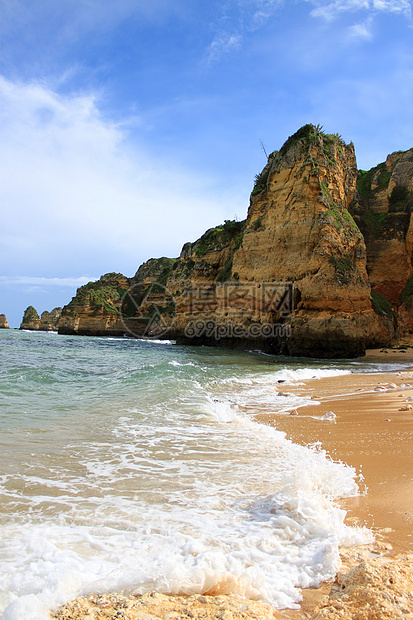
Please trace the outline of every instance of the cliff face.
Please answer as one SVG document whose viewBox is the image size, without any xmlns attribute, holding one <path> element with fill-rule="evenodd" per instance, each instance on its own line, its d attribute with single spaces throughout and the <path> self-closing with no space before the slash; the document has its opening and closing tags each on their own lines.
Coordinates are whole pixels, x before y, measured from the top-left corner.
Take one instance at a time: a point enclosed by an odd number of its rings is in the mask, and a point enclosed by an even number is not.
<svg viewBox="0 0 413 620">
<path fill-rule="evenodd" d="M 251 198 L 247 220 L 243 222 L 229 222 L 208 231 L 193 244 L 185 244 L 179 258 L 173 262 L 163 280 L 173 308 L 170 336 L 187 343 L 261 348 L 268 351 L 297 355 L 322 356 L 354 356 L 362 353 L 367 346 L 388 344 L 393 334 L 393 323 L 384 312 L 374 312 L 370 299 L 371 291 L 366 268 L 366 249 L 362 234 L 348 211 L 355 192 L 357 172 L 353 145 L 347 145 L 337 136 L 324 134 L 318 129 L 308 124 L 288 140 L 281 150 L 270 155 L 267 165 L 257 179 Z M 141 293 L 153 285 L 158 262 L 153 260 L 142 266 L 136 275 Z"/>
<path fill-rule="evenodd" d="M 395 154 L 371 172 L 358 174 L 353 145 L 346 145 L 339 136 L 323 133 L 320 128 L 307 124 L 287 140 L 280 150 L 271 154 L 263 171 L 257 175 L 246 220 L 242 222 L 229 221 L 208 231 L 198 240 L 184 245 L 179 258 L 149 259 L 130 280 L 120 274 L 109 274 L 79 289 L 76 296 L 63 310 L 58 324 L 59 333 L 121 335 L 174 338 L 180 343 L 231 346 L 299 356 L 332 357 L 350 357 L 362 354 L 366 347 L 387 346 L 407 323 L 413 331 L 411 305 L 413 294 L 412 266 L 413 232 L 410 222 L 410 193 L 412 189 L 413 151 Z"/>
<path fill-rule="evenodd" d="M 24 313 L 20 329 L 27 329 L 37 331 L 57 331 L 57 325 L 62 309 L 61 307 L 54 308 L 51 312 L 45 311 L 42 313 L 41 318 L 33 306 L 29 306 Z"/>
<path fill-rule="evenodd" d="M 40 318 L 36 310 L 33 306 L 29 306 L 25 311 L 22 320 L 21 324 L 19 329 L 38 330 L 40 322 Z"/>
<path fill-rule="evenodd" d="M 243 242 L 234 259 L 234 270 L 241 280 L 261 282 L 294 282 L 295 302 L 294 314 L 290 317 L 291 335 L 284 343 L 288 354 L 349 356 L 359 354 L 365 347 L 383 339 L 387 327 L 373 311 L 370 300 L 370 287 L 366 270 L 366 250 L 363 237 L 348 210 L 355 191 L 357 171 L 353 144 L 347 145 L 336 135 L 326 135 L 311 126 L 306 126 L 289 139 L 280 151 L 272 154 L 266 167 L 259 177 L 252 195 Z"/>
<path fill-rule="evenodd" d="M 51 312 L 45 311 L 41 314 L 40 321 L 38 329 L 40 331 L 57 331 L 57 325 L 61 314 L 62 308 L 60 307 L 55 307 Z"/>
<path fill-rule="evenodd" d="M 126 331 L 119 314 L 119 309 L 123 297 L 131 284 L 131 280 L 121 274 L 110 273 L 104 275 L 96 282 L 91 282 L 79 288 L 75 296 L 68 305 L 63 308 L 57 324 L 58 334 L 93 335 L 123 335 Z"/>
<path fill-rule="evenodd" d="M 413 269 L 412 265 L 413 247 L 413 227 L 411 215 L 413 203 L 413 149 L 403 152 L 397 152 L 388 156 L 386 161 L 366 172 L 360 171 L 357 183 L 357 188 L 351 210 L 364 236 L 367 248 L 367 268 L 372 288 L 375 293 L 390 302 L 409 330 L 413 332 L 413 315 L 411 309 L 413 290 Z"/>
<path fill-rule="evenodd" d="M 9 325 L 5 314 L 0 314 L 0 329 L 9 329 Z"/>
</svg>

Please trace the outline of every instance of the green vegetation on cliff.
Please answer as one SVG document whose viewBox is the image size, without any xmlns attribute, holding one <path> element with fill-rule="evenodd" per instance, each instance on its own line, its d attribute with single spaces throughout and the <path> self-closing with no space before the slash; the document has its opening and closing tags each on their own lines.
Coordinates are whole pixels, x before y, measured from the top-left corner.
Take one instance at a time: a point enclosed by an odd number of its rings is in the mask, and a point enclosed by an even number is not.
<svg viewBox="0 0 413 620">
<path fill-rule="evenodd" d="M 33 306 L 29 306 L 25 311 L 23 317 L 22 323 L 29 323 L 35 321 L 40 321 L 40 317 L 38 313 L 34 307 Z"/>
<path fill-rule="evenodd" d="M 409 278 L 405 286 L 401 292 L 399 298 L 399 305 L 405 304 L 406 308 L 410 310 L 412 305 L 413 295 L 413 273 Z"/>
<path fill-rule="evenodd" d="M 363 234 L 370 237 L 393 238 L 400 234 L 406 234 L 413 206 L 413 199 L 408 187 L 403 184 L 395 184 L 389 196 L 388 191 L 393 171 L 389 169 L 387 164 L 383 162 L 367 171 L 362 170 L 358 171 L 355 197 L 351 206 L 351 211 L 356 217 Z"/>
<path fill-rule="evenodd" d="M 79 307 L 90 307 L 94 313 L 98 313 L 105 312 L 111 314 L 119 314 L 119 307 L 127 289 L 126 281 L 128 280 L 121 274 L 110 273 L 103 276 L 98 280 L 94 282 L 90 282 L 78 289 L 75 296 L 68 305 L 63 308 L 62 312 L 62 316 L 74 317 L 77 316 Z"/>
<path fill-rule="evenodd" d="M 371 291 L 371 295 L 370 299 L 372 304 L 373 309 L 377 314 L 382 315 L 386 315 L 392 321 L 394 314 L 393 306 L 384 296 L 377 292 L 372 289 Z"/>
<path fill-rule="evenodd" d="M 358 193 L 361 198 L 366 205 L 369 205 L 370 201 L 374 198 L 377 193 L 388 187 L 391 177 L 391 172 L 387 170 L 386 163 L 382 162 L 368 171 L 359 170 L 358 173 L 356 185 Z"/>
<path fill-rule="evenodd" d="M 237 237 L 236 243 L 240 246 L 242 242 L 242 237 L 239 238 L 243 230 L 246 221 L 239 222 L 235 220 L 225 220 L 224 224 L 217 226 L 206 231 L 192 246 L 195 254 L 199 257 L 203 256 L 209 252 L 214 251 L 220 251 L 230 243 L 233 238 Z"/>
</svg>

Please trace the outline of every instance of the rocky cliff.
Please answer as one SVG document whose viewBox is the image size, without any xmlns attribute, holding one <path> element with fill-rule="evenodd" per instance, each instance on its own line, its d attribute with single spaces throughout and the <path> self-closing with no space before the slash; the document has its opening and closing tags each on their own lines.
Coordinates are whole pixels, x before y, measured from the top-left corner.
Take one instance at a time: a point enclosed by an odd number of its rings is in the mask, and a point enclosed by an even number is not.
<svg viewBox="0 0 413 620">
<path fill-rule="evenodd" d="M 57 325 L 62 311 L 62 307 L 56 307 L 50 312 L 46 311 L 42 312 L 38 329 L 40 331 L 57 331 Z"/>
<path fill-rule="evenodd" d="M 61 307 L 54 308 L 51 312 L 45 311 L 39 316 L 38 312 L 33 306 L 29 306 L 25 311 L 23 317 L 20 327 L 20 329 L 25 329 L 37 331 L 57 331 L 57 325 L 62 309 Z"/>
<path fill-rule="evenodd" d="M 178 258 L 149 259 L 130 280 L 120 274 L 108 274 L 78 290 L 76 297 L 63 310 L 58 324 L 60 333 L 107 334 L 175 338 L 178 342 L 261 349 L 273 353 L 322 357 L 350 357 L 362 354 L 366 347 L 389 345 L 396 336 L 411 325 L 411 299 L 413 295 L 411 228 L 410 224 L 411 152 L 390 155 L 387 161 L 368 173 L 357 170 L 353 144 L 347 144 L 337 135 L 324 133 L 319 126 L 305 125 L 269 156 L 267 164 L 256 178 L 246 221 L 230 221 L 209 230 L 195 242 L 185 244 Z M 394 265 L 384 268 L 389 251 Z M 377 225 L 380 218 L 386 219 L 386 226 Z"/>
<path fill-rule="evenodd" d="M 200 240 L 193 246 L 185 247 L 167 286 L 175 296 L 177 315 L 175 323 L 178 340 L 187 342 L 256 347 L 275 353 L 297 355 L 346 357 L 361 354 L 367 346 L 388 343 L 393 335 L 393 327 L 387 316 L 375 312 L 371 303 L 371 290 L 366 268 L 366 249 L 363 237 L 348 210 L 356 189 L 357 170 L 353 144 L 346 145 L 339 136 L 325 134 L 318 128 L 308 124 L 290 137 L 280 150 L 271 154 L 265 168 L 257 178 L 251 197 L 247 219 L 226 244 L 213 245 L 200 253 L 199 248 Z M 196 303 L 189 307 L 180 291 L 203 289 L 209 283 L 211 304 Z M 180 273 L 190 261 L 194 262 L 190 277 L 182 278 Z M 210 325 L 202 331 L 201 323 Z M 195 326 L 191 333 L 187 326 Z M 199 294 L 207 295 L 206 289 Z"/>
<path fill-rule="evenodd" d="M 75 296 L 68 305 L 63 308 L 57 325 L 59 334 L 96 335 L 123 335 L 126 331 L 120 316 L 119 310 L 123 297 L 133 282 L 121 274 L 115 273 L 110 273 L 102 276 L 98 281 L 89 283 L 79 288 Z"/>
<path fill-rule="evenodd" d="M 413 227 L 411 215 L 413 203 L 413 149 L 403 152 L 396 152 L 388 156 L 386 161 L 368 171 L 359 171 L 357 187 L 351 210 L 358 225 L 363 234 L 367 249 L 367 269 L 373 292 L 374 302 L 387 309 L 388 314 L 393 311 L 399 314 L 399 326 L 413 332 L 413 314 L 411 309 L 413 293 Z"/>
<path fill-rule="evenodd" d="M 9 325 L 5 314 L 0 314 L 0 329 L 9 329 Z"/>
<path fill-rule="evenodd" d="M 36 310 L 32 305 L 26 308 L 23 316 L 21 324 L 19 329 L 38 330 L 40 322 L 40 318 Z"/>
</svg>

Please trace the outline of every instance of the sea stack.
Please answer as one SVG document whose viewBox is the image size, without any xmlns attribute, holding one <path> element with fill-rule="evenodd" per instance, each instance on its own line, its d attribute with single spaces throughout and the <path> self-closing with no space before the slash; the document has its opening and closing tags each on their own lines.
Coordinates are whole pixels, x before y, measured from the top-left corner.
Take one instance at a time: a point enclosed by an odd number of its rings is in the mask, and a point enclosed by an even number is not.
<svg viewBox="0 0 413 620">
<path fill-rule="evenodd" d="M 19 329 L 38 330 L 40 322 L 40 318 L 36 310 L 33 306 L 30 306 L 25 310 L 21 324 Z"/>
<path fill-rule="evenodd" d="M 9 329 L 9 325 L 5 314 L 0 314 L 0 329 Z"/>
</svg>

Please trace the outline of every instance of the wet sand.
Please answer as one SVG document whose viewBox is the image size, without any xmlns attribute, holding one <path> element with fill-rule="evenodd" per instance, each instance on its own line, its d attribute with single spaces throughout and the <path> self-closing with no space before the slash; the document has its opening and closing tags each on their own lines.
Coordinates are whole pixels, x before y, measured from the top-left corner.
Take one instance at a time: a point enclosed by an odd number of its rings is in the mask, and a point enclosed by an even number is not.
<svg viewBox="0 0 413 620">
<path fill-rule="evenodd" d="M 295 442 L 307 445 L 319 442 L 333 460 L 340 460 L 354 467 L 365 479 L 360 483 L 362 495 L 356 498 L 345 500 L 342 505 L 348 510 L 347 521 L 366 525 L 374 530 L 387 529 L 386 536 L 396 550 L 413 552 L 413 402 L 407 402 L 408 397 L 413 398 L 413 372 L 374 374 L 354 374 L 308 382 L 292 391 L 310 395 L 321 404 L 296 409 L 298 415 L 291 415 L 287 412 L 276 415 L 258 415 L 258 419 L 283 431 Z M 320 419 L 328 412 L 333 412 L 336 417 L 334 421 Z M 374 391 L 377 387 L 384 391 Z"/>
<path fill-rule="evenodd" d="M 295 394 L 310 395 L 317 404 L 274 415 L 264 414 L 255 416 L 261 421 L 285 432 L 292 441 L 305 445 L 318 443 L 335 460 L 340 460 L 352 466 L 360 476 L 361 496 L 340 501 L 347 512 L 346 523 L 370 527 L 375 535 L 375 542 L 364 547 L 343 549 L 341 553 L 343 565 L 334 583 L 323 583 L 320 588 L 304 590 L 301 611 L 281 611 L 277 617 L 286 620 L 330 620 L 341 619 L 374 620 L 402 618 L 413 619 L 413 348 L 406 352 L 398 350 L 368 351 L 366 355 L 375 361 L 385 360 L 411 362 L 411 370 L 402 372 L 355 374 L 310 381 L 290 390 Z M 277 385 L 280 392 L 289 392 L 289 386 Z M 333 412 L 334 420 L 323 420 L 324 415 Z"/>
</svg>

